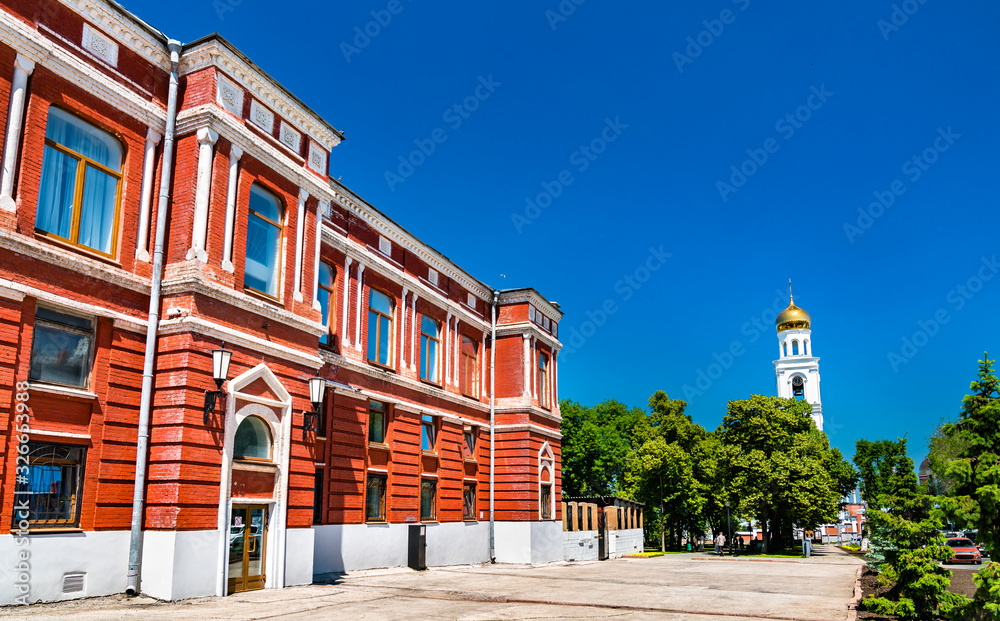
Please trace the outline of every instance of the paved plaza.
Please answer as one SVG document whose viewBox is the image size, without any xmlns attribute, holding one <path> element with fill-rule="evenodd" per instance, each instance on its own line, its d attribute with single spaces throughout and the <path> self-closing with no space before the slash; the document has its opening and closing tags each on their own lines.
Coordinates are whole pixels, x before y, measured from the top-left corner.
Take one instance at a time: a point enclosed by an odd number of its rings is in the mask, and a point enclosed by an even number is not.
<svg viewBox="0 0 1000 621">
<path fill-rule="evenodd" d="M 520 619 L 664 619 L 682 621 L 744 621 L 752 619 L 847 621 L 860 561 L 831 546 L 817 546 L 817 555 L 810 559 L 713 558 L 707 555 L 672 554 L 650 559 L 629 558 L 602 562 L 559 563 L 540 566 L 491 565 L 438 568 L 423 572 L 400 569 L 360 572 L 332 578 L 329 584 L 242 593 L 224 598 L 210 597 L 167 603 L 147 598 L 103 597 L 64 603 L 0 609 L 0 619 L 102 621 L 120 619 L 150 621 L 186 619 L 219 620 L 412 619 L 511 620 Z"/>
</svg>

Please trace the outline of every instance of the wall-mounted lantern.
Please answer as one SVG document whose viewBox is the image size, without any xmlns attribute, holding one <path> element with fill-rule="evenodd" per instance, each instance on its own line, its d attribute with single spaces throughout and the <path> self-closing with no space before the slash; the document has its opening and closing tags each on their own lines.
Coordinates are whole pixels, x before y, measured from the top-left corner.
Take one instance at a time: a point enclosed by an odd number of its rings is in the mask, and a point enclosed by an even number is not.
<svg viewBox="0 0 1000 621">
<path fill-rule="evenodd" d="M 203 416 L 203 424 L 207 426 L 209 414 L 214 410 L 218 399 L 226 394 L 222 389 L 223 383 L 227 380 L 230 363 L 233 352 L 225 349 L 225 342 L 223 342 L 221 348 L 213 350 L 213 378 L 217 386 L 216 390 L 207 390 L 205 393 L 205 400 Z"/>
</svg>

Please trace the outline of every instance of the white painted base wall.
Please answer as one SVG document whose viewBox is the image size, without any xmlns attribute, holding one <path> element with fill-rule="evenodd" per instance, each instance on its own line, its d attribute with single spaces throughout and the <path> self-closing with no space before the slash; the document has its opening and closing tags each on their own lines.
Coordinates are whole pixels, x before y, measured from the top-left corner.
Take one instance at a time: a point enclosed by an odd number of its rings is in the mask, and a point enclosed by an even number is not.
<svg viewBox="0 0 1000 621">
<path fill-rule="evenodd" d="M 574 531 L 572 532 L 563 532 L 563 559 L 569 561 L 598 560 L 599 552 L 598 531 Z M 608 531 L 609 558 L 620 558 L 626 555 L 641 553 L 643 549 L 643 529 L 629 529 L 628 530 Z"/>
<path fill-rule="evenodd" d="M 530 564 L 558 561 L 563 560 L 563 534 L 561 522 L 547 521 L 543 522 L 495 522 L 495 551 L 497 563 Z"/>
<path fill-rule="evenodd" d="M 38 534 L 28 537 L 28 544 L 23 546 L 16 544 L 14 535 L 0 535 L 0 605 L 14 604 L 22 594 L 15 584 L 21 573 L 17 568 L 20 552 L 27 551 L 30 556 L 27 569 L 29 589 L 27 601 L 33 603 L 41 601 L 48 602 L 123 593 L 126 585 L 130 533 L 126 531 L 99 531 L 42 535 Z M 63 574 L 85 572 L 83 592 L 62 593 Z"/>
<path fill-rule="evenodd" d="M 176 600 L 215 595 L 219 569 L 218 565 L 219 531 L 215 530 L 197 531 L 145 531 L 143 537 L 141 578 L 140 591 L 157 599 Z M 127 569 L 127 536 L 126 532 L 126 554 L 121 566 Z"/>
<path fill-rule="evenodd" d="M 408 534 L 409 524 L 354 524 L 350 525 L 320 525 L 312 527 L 315 534 L 313 564 L 313 574 L 318 575 L 356 570 L 406 566 L 408 562 Z M 489 561 L 489 522 L 464 522 L 454 523 L 426 524 L 426 562 L 428 566 L 439 566 L 481 563 Z"/>
<path fill-rule="evenodd" d="M 563 559 L 569 561 L 583 561 L 598 560 L 599 556 L 598 531 L 572 531 L 570 532 L 564 532 Z"/>
<path fill-rule="evenodd" d="M 311 528 L 286 529 L 285 579 L 284 586 L 291 586 L 311 584 L 313 580 L 314 548 L 315 531 Z"/>
</svg>

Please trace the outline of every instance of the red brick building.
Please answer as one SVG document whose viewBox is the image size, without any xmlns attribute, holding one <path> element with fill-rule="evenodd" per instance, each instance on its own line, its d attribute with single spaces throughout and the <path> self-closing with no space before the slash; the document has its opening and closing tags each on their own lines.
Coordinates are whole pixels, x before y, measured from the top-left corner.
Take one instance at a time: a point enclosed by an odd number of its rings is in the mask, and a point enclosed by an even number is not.
<svg viewBox="0 0 1000 621">
<path fill-rule="evenodd" d="M 561 560 L 559 413 L 557 391 L 560 310 L 533 289 L 495 291 L 429 247 L 329 175 L 328 157 L 344 136 L 223 39 L 214 35 L 183 46 L 106 0 L 0 0 L 0 212 L 0 563 L 0 603 L 47 601 L 135 590 L 168 600 L 311 582 L 314 574 L 407 564 L 408 525 L 424 524 L 428 565 Z M 213 350 L 232 354 L 214 405 Z M 308 379 L 321 377 L 327 391 L 314 418 Z"/>
</svg>

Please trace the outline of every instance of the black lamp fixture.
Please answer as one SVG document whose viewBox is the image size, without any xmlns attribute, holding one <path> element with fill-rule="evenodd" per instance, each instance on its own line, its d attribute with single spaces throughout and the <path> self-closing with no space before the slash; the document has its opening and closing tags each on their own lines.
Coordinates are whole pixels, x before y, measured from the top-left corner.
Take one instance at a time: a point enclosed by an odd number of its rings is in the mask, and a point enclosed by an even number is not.
<svg viewBox="0 0 1000 621">
<path fill-rule="evenodd" d="M 205 400 L 203 416 L 203 424 L 207 426 L 209 414 L 215 409 L 217 400 L 224 396 L 225 392 L 222 389 L 222 384 L 226 381 L 233 351 L 225 350 L 225 342 L 223 342 L 221 348 L 213 350 L 213 378 L 217 386 L 217 390 L 207 390 L 205 393 Z"/>
<path fill-rule="evenodd" d="M 308 380 L 309 386 L 310 400 L 313 406 L 313 411 L 309 412 L 304 412 L 303 439 L 305 441 L 307 429 L 312 429 L 315 433 L 317 424 L 320 418 L 322 405 L 326 387 L 326 380 L 318 375 Z"/>
</svg>

